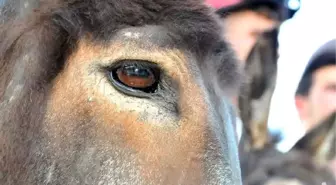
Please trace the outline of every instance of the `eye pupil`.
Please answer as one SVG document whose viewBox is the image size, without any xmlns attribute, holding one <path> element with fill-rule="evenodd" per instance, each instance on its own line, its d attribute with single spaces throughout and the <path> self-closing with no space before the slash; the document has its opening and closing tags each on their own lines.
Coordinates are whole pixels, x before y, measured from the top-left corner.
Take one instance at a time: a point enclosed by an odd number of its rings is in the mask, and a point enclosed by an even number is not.
<svg viewBox="0 0 336 185">
<path fill-rule="evenodd" d="M 142 69 L 138 67 L 134 66 L 127 66 L 122 69 L 122 73 L 129 76 L 134 76 L 146 78 L 150 76 L 150 73 L 148 69 Z"/>
</svg>

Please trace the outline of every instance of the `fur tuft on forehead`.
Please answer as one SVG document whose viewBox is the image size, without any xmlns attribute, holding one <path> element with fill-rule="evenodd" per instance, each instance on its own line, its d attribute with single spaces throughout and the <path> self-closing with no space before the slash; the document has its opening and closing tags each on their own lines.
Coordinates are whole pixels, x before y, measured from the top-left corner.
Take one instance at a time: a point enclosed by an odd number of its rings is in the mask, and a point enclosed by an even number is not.
<svg viewBox="0 0 336 185">
<path fill-rule="evenodd" d="M 86 37 L 100 44 L 108 43 L 112 38 L 116 32 L 124 28 L 133 27 L 139 27 L 147 25 L 160 25 L 170 33 L 170 37 L 174 40 L 175 46 L 181 49 L 191 51 L 202 65 L 202 67 L 213 68 L 218 77 L 219 85 L 223 89 L 228 86 L 237 90 L 238 74 L 235 58 L 234 60 L 231 49 L 223 39 L 221 26 L 210 8 L 205 6 L 204 2 L 197 0 L 110 0 L 67 0 L 26 0 L 31 3 L 33 2 L 40 7 L 34 9 L 21 18 L 13 16 L 8 19 L 5 15 L 1 17 L 6 20 L 0 30 L 0 59 L 3 66 L 11 60 L 5 59 L 11 55 L 11 51 L 18 43 L 23 44 L 37 44 L 35 49 L 36 60 L 39 61 L 38 57 L 44 58 L 44 65 L 46 65 L 46 70 L 44 76 L 35 76 L 38 78 L 46 80 L 51 79 L 58 73 L 58 69 L 62 68 L 64 61 L 77 45 L 80 39 Z M 6 12 L 6 8 L 14 7 L 9 5 L 3 7 L 0 12 Z"/>
<path fill-rule="evenodd" d="M 219 34 L 221 29 L 218 25 L 213 16 L 211 10 L 200 1 L 190 0 L 178 1 L 180 0 L 135 0 L 108 0 L 104 1 L 90 0 L 85 1 L 79 0 L 71 0 L 67 1 L 61 0 L 56 1 L 46 0 L 41 0 L 39 8 L 33 10 L 28 18 L 31 24 L 35 24 L 42 23 L 60 27 L 65 32 L 73 39 L 78 39 L 84 35 L 90 33 L 95 41 L 108 41 L 116 31 L 126 27 L 137 27 L 147 25 L 161 25 L 174 33 L 183 39 L 181 43 L 185 42 L 190 43 L 190 47 L 194 47 L 200 45 L 205 46 L 219 39 L 217 34 Z M 197 48 L 201 50 L 207 47 Z"/>
</svg>

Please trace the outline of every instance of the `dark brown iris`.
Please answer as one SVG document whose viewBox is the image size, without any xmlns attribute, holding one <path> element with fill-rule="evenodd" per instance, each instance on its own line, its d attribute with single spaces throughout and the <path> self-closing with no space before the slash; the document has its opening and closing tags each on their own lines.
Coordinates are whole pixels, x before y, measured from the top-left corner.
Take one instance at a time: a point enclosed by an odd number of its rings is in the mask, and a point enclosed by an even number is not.
<svg viewBox="0 0 336 185">
<path fill-rule="evenodd" d="M 143 68 L 145 67 L 130 65 L 132 66 L 126 66 L 119 68 L 116 72 L 119 80 L 124 84 L 132 88 L 146 88 L 150 87 L 154 84 L 156 80 L 154 75 L 152 71 L 148 68 Z"/>
</svg>

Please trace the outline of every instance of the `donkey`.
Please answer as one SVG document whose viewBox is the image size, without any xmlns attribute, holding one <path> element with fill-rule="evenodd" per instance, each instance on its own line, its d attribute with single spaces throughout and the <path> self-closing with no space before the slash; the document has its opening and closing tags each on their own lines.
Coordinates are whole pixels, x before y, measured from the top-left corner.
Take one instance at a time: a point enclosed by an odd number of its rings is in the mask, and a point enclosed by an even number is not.
<svg viewBox="0 0 336 185">
<path fill-rule="evenodd" d="M 213 10 L 200 1 L 188 0 L 42 0 L 34 2 L 33 7 L 25 9 L 23 14 L 19 11 L 6 10 L 18 6 L 9 1 L 2 7 L 1 12 L 10 12 L 2 15 L 0 29 L 0 184 L 35 184 L 97 184 L 101 185 L 114 184 L 176 184 L 237 185 L 241 184 L 237 142 L 235 138 L 234 124 L 236 116 L 230 100 L 239 88 L 240 74 L 234 54 L 222 36 L 222 29 Z"/>
</svg>

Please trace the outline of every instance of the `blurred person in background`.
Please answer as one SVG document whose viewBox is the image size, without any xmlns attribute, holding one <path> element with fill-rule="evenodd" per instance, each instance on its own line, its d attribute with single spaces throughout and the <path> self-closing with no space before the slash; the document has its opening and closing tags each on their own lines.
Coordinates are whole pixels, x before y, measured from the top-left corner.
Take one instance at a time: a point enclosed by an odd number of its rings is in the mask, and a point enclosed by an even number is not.
<svg viewBox="0 0 336 185">
<path fill-rule="evenodd" d="M 283 0 L 205 0 L 209 5 L 215 8 L 217 13 L 220 17 L 223 22 L 224 30 L 224 35 L 227 39 L 235 51 L 242 65 L 244 65 L 252 49 L 255 45 L 262 34 L 265 32 L 272 30 L 277 27 L 282 19 L 283 15 Z"/>
<path fill-rule="evenodd" d="M 249 57 L 251 54 L 253 49 L 256 45 L 262 34 L 275 28 L 276 28 L 280 21 L 280 15 L 273 12 L 280 12 L 279 10 L 281 6 L 279 2 L 270 0 L 225 0 L 227 1 L 219 0 L 206 0 L 206 3 L 215 9 L 223 25 L 224 29 L 223 35 L 235 51 L 241 70 L 246 74 L 248 70 L 245 67 Z M 232 100 L 236 107 L 236 108 L 240 115 L 237 119 L 236 126 L 237 134 L 239 141 L 242 136 L 245 129 L 243 125 L 247 124 L 248 119 L 242 119 L 242 112 L 248 112 L 245 110 L 240 110 L 239 101 L 239 95 Z M 252 79 L 252 76 L 245 75 L 246 78 Z M 248 86 L 248 82 L 244 82 L 244 86 Z M 243 106 L 249 110 L 250 106 Z M 258 61 L 251 63 L 259 63 Z M 247 79 L 243 80 L 247 81 Z"/>
<path fill-rule="evenodd" d="M 321 122 L 334 112 L 336 111 L 336 38 L 326 43 L 317 50 L 312 56 L 302 76 L 295 94 L 295 104 L 299 114 L 299 116 L 304 126 L 306 132 L 307 132 L 314 128 Z"/>
<path fill-rule="evenodd" d="M 237 108 L 240 116 L 237 122 L 237 131 L 239 139 L 245 135 L 244 144 L 251 145 L 252 148 L 262 148 L 268 141 L 267 125 L 267 121 L 271 98 L 274 90 L 276 78 L 278 42 L 277 44 L 278 29 L 279 25 L 284 21 L 290 18 L 296 10 L 289 9 L 286 5 L 287 1 L 283 0 L 229 0 L 225 1 L 221 0 L 207 0 L 206 2 L 211 6 L 215 8 L 223 24 L 224 30 L 223 35 L 235 51 L 241 68 L 244 72 L 244 81 L 240 93 L 233 101 Z"/>
<path fill-rule="evenodd" d="M 278 185 L 280 184 L 297 185 L 336 184 L 330 172 L 323 166 L 319 166 L 311 157 L 307 151 L 294 151 L 284 154 L 276 150 L 272 138 L 262 137 L 268 135 L 267 124 L 267 118 L 270 100 L 274 90 L 277 68 L 277 27 L 284 21 L 292 16 L 293 12 L 286 14 L 286 7 L 284 7 L 283 1 L 247 1 L 214 1 L 208 0 L 213 7 L 217 8 L 217 12 L 222 20 L 224 28 L 224 35 L 231 44 L 237 55 L 242 68 L 248 80 L 240 94 L 241 97 L 247 97 L 246 100 L 240 98 L 236 100 L 237 106 L 244 123 L 244 130 L 248 132 L 249 137 L 243 138 L 240 142 L 240 154 L 243 182 L 248 185 Z"/>
<path fill-rule="evenodd" d="M 335 153 L 336 137 L 336 121 L 335 117 L 336 111 L 336 39 L 332 39 L 321 46 L 311 57 L 306 67 L 298 85 L 295 95 L 295 104 L 306 133 L 292 148 L 306 151 L 315 158 L 313 159 L 322 165 L 326 165 L 330 167 L 336 178 L 336 157 Z"/>
</svg>

